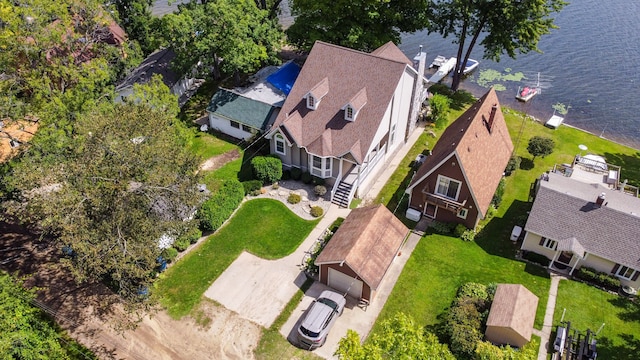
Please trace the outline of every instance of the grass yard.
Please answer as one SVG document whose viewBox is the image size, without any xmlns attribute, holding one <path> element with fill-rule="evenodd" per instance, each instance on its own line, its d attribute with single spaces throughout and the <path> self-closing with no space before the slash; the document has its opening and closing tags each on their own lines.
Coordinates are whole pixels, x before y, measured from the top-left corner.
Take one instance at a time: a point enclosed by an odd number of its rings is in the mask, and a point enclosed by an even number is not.
<svg viewBox="0 0 640 360">
<path fill-rule="evenodd" d="M 303 220 L 293 213 L 281 202 L 269 199 L 255 199 L 243 203 L 229 222 L 199 246 L 166 271 L 156 283 L 155 294 L 171 316 L 178 318 L 188 314 L 199 301 L 202 295 L 213 282 L 240 254 L 244 250 L 265 259 L 275 259 L 283 257 L 293 252 L 317 224 L 318 220 L 312 221 Z"/>
<path fill-rule="evenodd" d="M 564 320 L 571 321 L 571 326 L 585 334 L 587 329 L 597 331 L 604 322 L 605 325 L 597 337 L 597 346 L 598 358 L 613 360 L 634 360 L 640 357 L 640 304 L 614 294 L 611 294 L 588 285 L 573 281 L 560 281 L 554 319 L 554 325 L 559 325 L 563 310 L 566 309 Z"/>
<path fill-rule="evenodd" d="M 220 155 L 234 149 L 239 148 L 234 144 L 223 140 L 209 133 L 199 131 L 194 134 L 189 147 L 192 152 L 198 155 L 201 159 L 205 160 L 214 156 Z"/>
</svg>

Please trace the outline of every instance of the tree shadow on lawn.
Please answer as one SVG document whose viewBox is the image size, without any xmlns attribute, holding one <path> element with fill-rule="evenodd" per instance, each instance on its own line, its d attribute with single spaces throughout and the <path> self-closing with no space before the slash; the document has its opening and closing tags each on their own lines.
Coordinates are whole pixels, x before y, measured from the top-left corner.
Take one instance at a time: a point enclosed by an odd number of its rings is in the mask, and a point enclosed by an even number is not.
<svg viewBox="0 0 640 360">
<path fill-rule="evenodd" d="M 606 337 L 599 337 L 597 340 L 597 346 L 598 358 L 610 360 L 629 360 L 638 359 L 638 354 L 640 354 L 640 339 L 632 334 L 620 334 L 619 336 L 623 343 L 619 345 L 614 345 L 612 341 Z"/>
<path fill-rule="evenodd" d="M 621 296 L 608 300 L 610 303 L 621 310 L 617 315 L 620 319 L 626 322 L 640 322 L 640 304 L 636 302 L 631 301 L 630 299 Z"/>
<path fill-rule="evenodd" d="M 510 235 L 514 226 L 524 227 L 527 217 L 527 212 L 532 208 L 530 203 L 517 200 L 514 200 L 511 205 L 502 217 L 493 217 L 475 238 L 476 243 L 489 254 L 496 255 L 514 260 L 516 252 L 519 248 L 520 242 L 514 242 L 510 240 Z"/>
</svg>

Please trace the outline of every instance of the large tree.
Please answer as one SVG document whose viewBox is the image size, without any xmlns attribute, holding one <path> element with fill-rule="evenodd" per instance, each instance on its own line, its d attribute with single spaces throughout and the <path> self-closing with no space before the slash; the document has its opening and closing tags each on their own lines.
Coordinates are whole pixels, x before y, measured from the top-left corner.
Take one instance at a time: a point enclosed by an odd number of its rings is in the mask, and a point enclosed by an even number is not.
<svg viewBox="0 0 640 360">
<path fill-rule="evenodd" d="M 173 64 L 182 72 L 190 71 L 197 63 L 203 68 L 213 68 L 216 75 L 222 72 L 232 74 L 249 73 L 256 70 L 265 63 L 275 60 L 283 35 L 276 19 L 269 18 L 268 11 L 259 9 L 253 0 L 211 0 L 203 4 L 192 3 L 180 5 L 178 13 L 165 15 L 162 19 L 162 28 L 167 44 L 177 53 Z"/>
<path fill-rule="evenodd" d="M 160 20 L 152 16 L 151 10 L 154 0 L 112 0 L 111 3 L 115 8 L 118 14 L 121 25 L 127 33 L 130 38 L 137 40 L 146 55 L 156 50 L 157 46 L 155 39 L 156 28 Z"/>
<path fill-rule="evenodd" d="M 454 91 L 458 89 L 465 65 L 476 43 L 480 40 L 480 45 L 484 47 L 484 58 L 499 61 L 503 53 L 514 59 L 517 53 L 527 53 L 531 51 L 539 51 L 538 43 L 542 35 L 549 34 L 551 29 L 557 28 L 553 22 L 552 14 L 561 10 L 566 3 L 562 0 L 434 0 L 429 9 L 429 20 L 426 28 L 431 32 L 437 32 L 446 37 L 450 35 L 454 36 L 454 43 L 458 43 L 457 62 L 454 72 L 452 87 Z"/>
<path fill-rule="evenodd" d="M 64 157 L 52 159 L 34 151 L 26 151 L 7 178 L 13 200 L 6 203 L 8 211 L 49 238 L 69 255 L 68 263 L 79 280 L 106 281 L 114 286 L 125 299 L 137 299 L 138 291 L 152 281 L 157 258 L 161 253 L 159 239 L 169 237 L 174 238 L 196 226 L 190 219 L 199 202 L 197 187 L 197 159 L 186 151 L 180 125 L 166 108 L 145 98 L 154 91 L 138 91 L 133 102 L 115 105 L 104 103 L 92 111 L 79 117 L 73 128 L 73 138 L 69 140 L 72 145 Z M 30 148 L 40 146 L 35 141 Z"/>
<path fill-rule="evenodd" d="M 370 51 L 375 49 L 389 41 L 399 44 L 401 32 L 412 32 L 423 28 L 426 21 L 425 14 L 429 0 L 341 0 L 337 1 L 329 0 L 291 0 L 291 10 L 296 22 L 287 31 L 287 35 L 290 42 L 304 49 L 310 49 L 316 40 L 319 40 L 359 50 Z"/>
</svg>

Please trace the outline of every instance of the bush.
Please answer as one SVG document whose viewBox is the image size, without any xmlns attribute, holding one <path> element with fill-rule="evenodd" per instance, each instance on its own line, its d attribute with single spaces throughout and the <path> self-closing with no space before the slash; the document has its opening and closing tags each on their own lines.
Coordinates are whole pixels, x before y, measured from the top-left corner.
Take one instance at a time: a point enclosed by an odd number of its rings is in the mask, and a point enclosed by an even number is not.
<svg viewBox="0 0 640 360">
<path fill-rule="evenodd" d="M 477 329 L 470 326 L 462 325 L 454 325 L 452 331 L 451 340 L 451 350 L 456 356 L 457 359 L 473 359 L 474 357 L 476 346 L 482 339 L 482 335 Z"/>
<path fill-rule="evenodd" d="M 459 237 L 464 241 L 465 241 L 469 242 L 474 241 L 476 234 L 475 230 L 471 229 L 468 229 L 464 231 L 464 233 Z"/>
<path fill-rule="evenodd" d="M 498 208 L 501 203 L 505 191 L 506 183 L 504 176 L 500 181 L 492 199 L 492 200 L 491 204 L 497 208 Z"/>
<path fill-rule="evenodd" d="M 204 231 L 215 231 L 226 221 L 241 202 L 244 197 L 244 187 L 238 180 L 231 180 L 225 182 L 208 200 L 203 203 L 196 216 L 200 222 L 200 228 Z"/>
<path fill-rule="evenodd" d="M 178 254 L 178 250 L 172 247 L 171 247 L 164 249 L 161 254 L 162 257 L 168 262 L 172 262 L 176 258 Z"/>
<path fill-rule="evenodd" d="M 191 243 L 190 243 L 188 239 L 184 239 L 182 238 L 177 240 L 176 240 L 173 245 L 174 248 L 180 252 L 181 252 L 187 249 Z"/>
<path fill-rule="evenodd" d="M 525 252 L 522 257 L 527 260 L 532 262 L 547 267 L 550 263 L 551 259 L 550 259 L 543 255 L 535 253 L 536 252 Z"/>
<path fill-rule="evenodd" d="M 178 240 L 185 239 L 191 244 L 195 244 L 202 236 L 202 232 L 199 228 L 195 227 L 193 227 L 180 236 L 179 235 Z"/>
<path fill-rule="evenodd" d="M 453 233 L 455 237 L 461 237 L 464 233 L 464 232 L 468 230 L 468 229 L 465 225 L 461 224 L 457 224 L 454 229 Z"/>
<path fill-rule="evenodd" d="M 271 184 L 281 179 L 282 177 L 282 162 L 280 158 L 276 156 L 255 156 L 251 161 L 254 176 L 263 183 L 267 184 Z"/>
<path fill-rule="evenodd" d="M 327 190 L 325 186 L 321 185 L 316 185 L 314 188 L 314 193 L 318 196 L 323 196 L 326 194 Z"/>
<path fill-rule="evenodd" d="M 620 280 L 616 277 L 604 272 L 600 272 L 592 268 L 585 267 L 581 267 L 576 274 L 576 277 L 580 279 L 594 284 L 609 290 L 616 291 L 620 288 L 621 284 Z"/>
<path fill-rule="evenodd" d="M 288 198 L 287 201 L 288 203 L 293 204 L 297 204 L 301 201 L 301 197 L 300 195 L 295 193 L 291 193 Z"/>
<path fill-rule="evenodd" d="M 262 186 L 262 181 L 258 180 L 248 180 L 250 181 L 246 181 L 242 182 L 242 183 L 244 190 L 245 195 L 253 194 L 256 190 L 260 190 Z"/>
<path fill-rule="evenodd" d="M 431 118 L 437 129 L 442 129 L 447 126 L 448 115 L 450 107 L 451 100 L 447 96 L 436 94 L 429 99 L 429 103 L 431 108 Z"/>
<path fill-rule="evenodd" d="M 310 184 L 311 183 L 313 179 L 312 175 L 308 172 L 304 172 L 303 174 L 302 172 L 301 178 L 302 182 L 306 184 Z"/>
<path fill-rule="evenodd" d="M 509 160 L 507 165 L 505 169 L 505 175 L 509 175 L 514 171 L 520 168 L 521 161 L 521 157 L 517 156 L 512 156 Z"/>
<path fill-rule="evenodd" d="M 324 211 L 323 210 L 320 206 L 313 206 L 310 211 L 310 213 L 312 216 L 317 218 L 318 217 L 322 216 Z"/>
<path fill-rule="evenodd" d="M 458 290 L 457 295 L 458 298 L 468 297 L 469 298 L 475 298 L 485 300 L 489 298 L 487 286 L 483 285 L 484 284 L 469 282 L 471 283 L 466 283 L 461 286 Z"/>
<path fill-rule="evenodd" d="M 325 179 L 315 176 L 313 176 L 312 179 L 312 183 L 315 185 L 324 185 L 326 181 L 325 180 Z"/>
<path fill-rule="evenodd" d="M 527 148 L 527 151 L 532 155 L 534 160 L 538 156 L 544 157 L 552 153 L 555 147 L 555 143 L 553 139 L 545 137 L 539 136 L 533 136 L 529 141 Z"/>
<path fill-rule="evenodd" d="M 434 230 L 437 233 L 446 235 L 451 234 L 453 230 L 456 225 L 455 223 L 447 223 L 436 221 L 434 221 L 431 226 Z"/>
<path fill-rule="evenodd" d="M 291 170 L 288 169 L 283 171 L 282 178 L 280 179 L 285 180 L 290 180 L 292 175 L 291 174 Z"/>
<path fill-rule="evenodd" d="M 300 168 L 292 167 L 290 171 L 291 178 L 296 181 L 300 180 L 302 175 L 302 171 Z"/>
<path fill-rule="evenodd" d="M 280 188 L 280 185 L 278 183 L 274 183 L 273 185 L 272 183 L 272 189 L 276 190 Z"/>
</svg>

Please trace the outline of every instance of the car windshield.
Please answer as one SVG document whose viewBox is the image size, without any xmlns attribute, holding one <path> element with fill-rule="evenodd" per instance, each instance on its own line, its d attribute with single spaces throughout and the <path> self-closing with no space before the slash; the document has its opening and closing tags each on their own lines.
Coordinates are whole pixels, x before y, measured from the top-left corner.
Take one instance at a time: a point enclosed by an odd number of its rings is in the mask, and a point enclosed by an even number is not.
<svg viewBox="0 0 640 360">
<path fill-rule="evenodd" d="M 300 326 L 300 331 L 305 335 L 311 338 L 315 338 L 319 336 L 319 332 L 314 332 L 307 329 L 303 326 Z"/>
<path fill-rule="evenodd" d="M 318 303 L 319 302 L 326 305 L 330 307 L 335 311 L 337 311 L 338 307 L 338 304 L 332 300 L 327 298 L 322 298 L 318 299 Z"/>
</svg>

